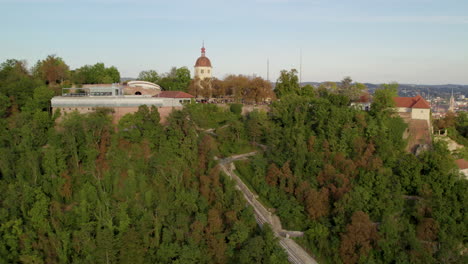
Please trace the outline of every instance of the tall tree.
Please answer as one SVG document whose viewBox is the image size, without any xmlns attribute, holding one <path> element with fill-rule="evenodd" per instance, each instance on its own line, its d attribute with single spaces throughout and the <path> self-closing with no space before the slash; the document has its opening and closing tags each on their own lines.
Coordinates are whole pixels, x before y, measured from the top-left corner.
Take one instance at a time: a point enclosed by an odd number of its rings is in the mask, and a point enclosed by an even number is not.
<svg viewBox="0 0 468 264">
<path fill-rule="evenodd" d="M 371 106 L 371 112 L 375 114 L 383 113 L 384 112 L 393 111 L 392 109 L 395 105 L 393 98 L 397 96 L 398 88 L 398 84 L 396 83 L 392 83 L 390 84 L 382 84 L 380 88 L 375 91 L 373 99 L 373 102 Z"/>
<path fill-rule="evenodd" d="M 158 83 L 160 79 L 160 77 L 156 70 L 149 70 L 147 71 L 142 71 L 139 73 L 138 80 L 146 81 L 154 83 Z"/>
<path fill-rule="evenodd" d="M 72 81 L 77 84 L 90 84 L 111 83 L 115 83 L 120 82 L 120 74 L 116 67 L 112 66 L 108 68 L 105 67 L 104 63 L 97 63 L 93 65 L 85 65 L 73 71 L 73 76 Z"/>
<path fill-rule="evenodd" d="M 343 234 L 340 249 L 340 255 L 342 259 L 345 264 L 350 264 L 357 263 L 360 259 L 364 260 L 374 245 L 377 238 L 377 234 L 376 227 L 370 220 L 367 214 L 363 212 L 359 211 L 353 214 L 351 218 L 351 222 L 346 229 L 346 233 Z"/>
<path fill-rule="evenodd" d="M 64 61 L 61 57 L 57 57 L 56 55 L 49 55 L 46 59 L 38 61 L 33 68 L 33 75 L 42 80 L 50 86 L 52 86 L 63 83 L 70 76 L 69 67 Z"/>
<path fill-rule="evenodd" d="M 171 70 L 162 77 L 159 82 L 160 86 L 165 90 L 189 91 L 188 90 L 191 80 L 189 68 L 185 67 L 177 68 L 172 66 Z"/>
<path fill-rule="evenodd" d="M 291 69 L 289 72 L 285 70 L 282 70 L 276 84 L 275 91 L 277 97 L 280 98 L 286 95 L 291 94 L 299 94 L 300 92 L 300 87 L 298 77 L 297 75 L 298 73 L 296 69 Z"/>
</svg>

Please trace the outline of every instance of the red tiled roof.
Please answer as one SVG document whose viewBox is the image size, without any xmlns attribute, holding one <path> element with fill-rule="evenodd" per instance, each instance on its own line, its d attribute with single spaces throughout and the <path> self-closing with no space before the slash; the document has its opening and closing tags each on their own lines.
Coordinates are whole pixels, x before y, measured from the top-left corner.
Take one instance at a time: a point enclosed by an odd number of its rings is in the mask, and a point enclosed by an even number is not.
<svg viewBox="0 0 468 264">
<path fill-rule="evenodd" d="M 418 95 L 414 97 L 395 97 L 393 98 L 396 105 L 396 107 L 416 108 L 421 108 L 430 109 L 430 105 L 429 104 L 424 98 L 419 95 Z"/>
<path fill-rule="evenodd" d="M 459 159 L 455 161 L 456 164 L 460 170 L 463 170 L 468 168 L 468 161 L 464 159 Z"/>
<path fill-rule="evenodd" d="M 206 57 L 204 56 L 199 57 L 196 61 L 195 66 L 196 67 L 212 67 L 211 64 L 210 60 Z"/>
<path fill-rule="evenodd" d="M 190 94 L 180 91 L 162 91 L 162 92 L 155 96 L 155 97 L 172 98 L 194 98 L 194 96 Z"/>
<path fill-rule="evenodd" d="M 371 99 L 369 94 L 367 93 L 363 94 L 359 97 L 359 102 L 362 103 L 366 103 L 370 102 L 370 98 Z"/>
</svg>

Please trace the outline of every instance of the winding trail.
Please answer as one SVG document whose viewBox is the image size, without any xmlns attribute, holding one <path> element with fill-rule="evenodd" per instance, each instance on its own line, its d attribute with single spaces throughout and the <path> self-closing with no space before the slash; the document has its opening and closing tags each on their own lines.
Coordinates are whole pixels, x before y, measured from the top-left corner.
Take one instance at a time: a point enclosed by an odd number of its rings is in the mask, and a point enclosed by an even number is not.
<svg viewBox="0 0 468 264">
<path fill-rule="evenodd" d="M 271 213 L 271 210 L 262 205 L 258 200 L 258 196 L 254 194 L 234 172 L 235 168 L 233 161 L 246 159 L 257 154 L 257 151 L 244 154 L 231 156 L 224 159 L 219 159 L 219 165 L 223 172 L 236 182 L 236 188 L 242 192 L 247 202 L 253 207 L 256 220 L 261 227 L 266 223 L 270 225 L 276 237 L 279 237 L 279 243 L 284 249 L 288 255 L 288 260 L 294 264 L 317 264 L 317 262 L 303 249 L 293 240 L 288 237 L 294 237 L 301 236 L 304 234 L 299 231 L 289 231 L 282 229 L 279 217 Z"/>
</svg>

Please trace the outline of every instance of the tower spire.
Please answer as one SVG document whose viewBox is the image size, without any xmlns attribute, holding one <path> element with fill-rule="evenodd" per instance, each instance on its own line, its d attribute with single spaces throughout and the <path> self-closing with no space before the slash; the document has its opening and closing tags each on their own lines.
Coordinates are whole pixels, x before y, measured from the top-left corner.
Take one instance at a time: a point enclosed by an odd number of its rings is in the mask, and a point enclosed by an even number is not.
<svg viewBox="0 0 468 264">
<path fill-rule="evenodd" d="M 455 100 L 453 94 L 453 89 L 452 87 L 452 91 L 449 103 L 449 107 L 448 111 L 450 111 L 454 112 L 455 110 Z"/>
<path fill-rule="evenodd" d="M 206 50 L 204 46 L 204 41 L 203 39 L 201 51 L 201 56 L 203 56 L 204 58 L 205 54 L 205 50 Z"/>
</svg>

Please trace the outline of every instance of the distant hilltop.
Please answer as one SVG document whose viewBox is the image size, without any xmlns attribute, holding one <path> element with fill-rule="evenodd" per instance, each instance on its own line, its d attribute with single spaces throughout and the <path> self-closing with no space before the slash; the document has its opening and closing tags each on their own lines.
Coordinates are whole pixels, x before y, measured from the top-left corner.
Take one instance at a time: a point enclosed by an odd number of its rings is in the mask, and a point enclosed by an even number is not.
<svg viewBox="0 0 468 264">
<path fill-rule="evenodd" d="M 468 97 L 468 85 L 452 84 L 433 85 L 417 84 L 399 84 L 399 95 L 404 96 L 413 96 L 419 94 L 425 94 L 429 93 L 431 96 L 438 96 L 445 97 L 449 96 L 453 89 L 454 94 L 460 95 L 464 95 Z M 363 84 L 370 90 L 368 91 L 372 94 L 381 84 L 365 83 Z M 321 84 L 326 82 L 301 82 L 302 86 L 307 85 L 311 85 L 317 88 Z M 335 82 L 338 84 L 340 82 Z"/>
<path fill-rule="evenodd" d="M 419 84 L 403 84 L 399 83 L 399 88 L 402 89 L 406 89 L 404 88 L 411 89 L 417 88 L 422 89 L 428 88 L 435 89 L 467 89 L 468 91 L 468 85 L 452 84 L 433 85 Z M 377 88 L 382 84 L 364 83 L 364 84 L 370 89 L 375 89 Z M 326 82 L 303 82 L 300 84 L 305 85 L 309 85 L 318 86 L 321 84 Z M 341 82 L 335 82 L 338 84 Z"/>
</svg>

